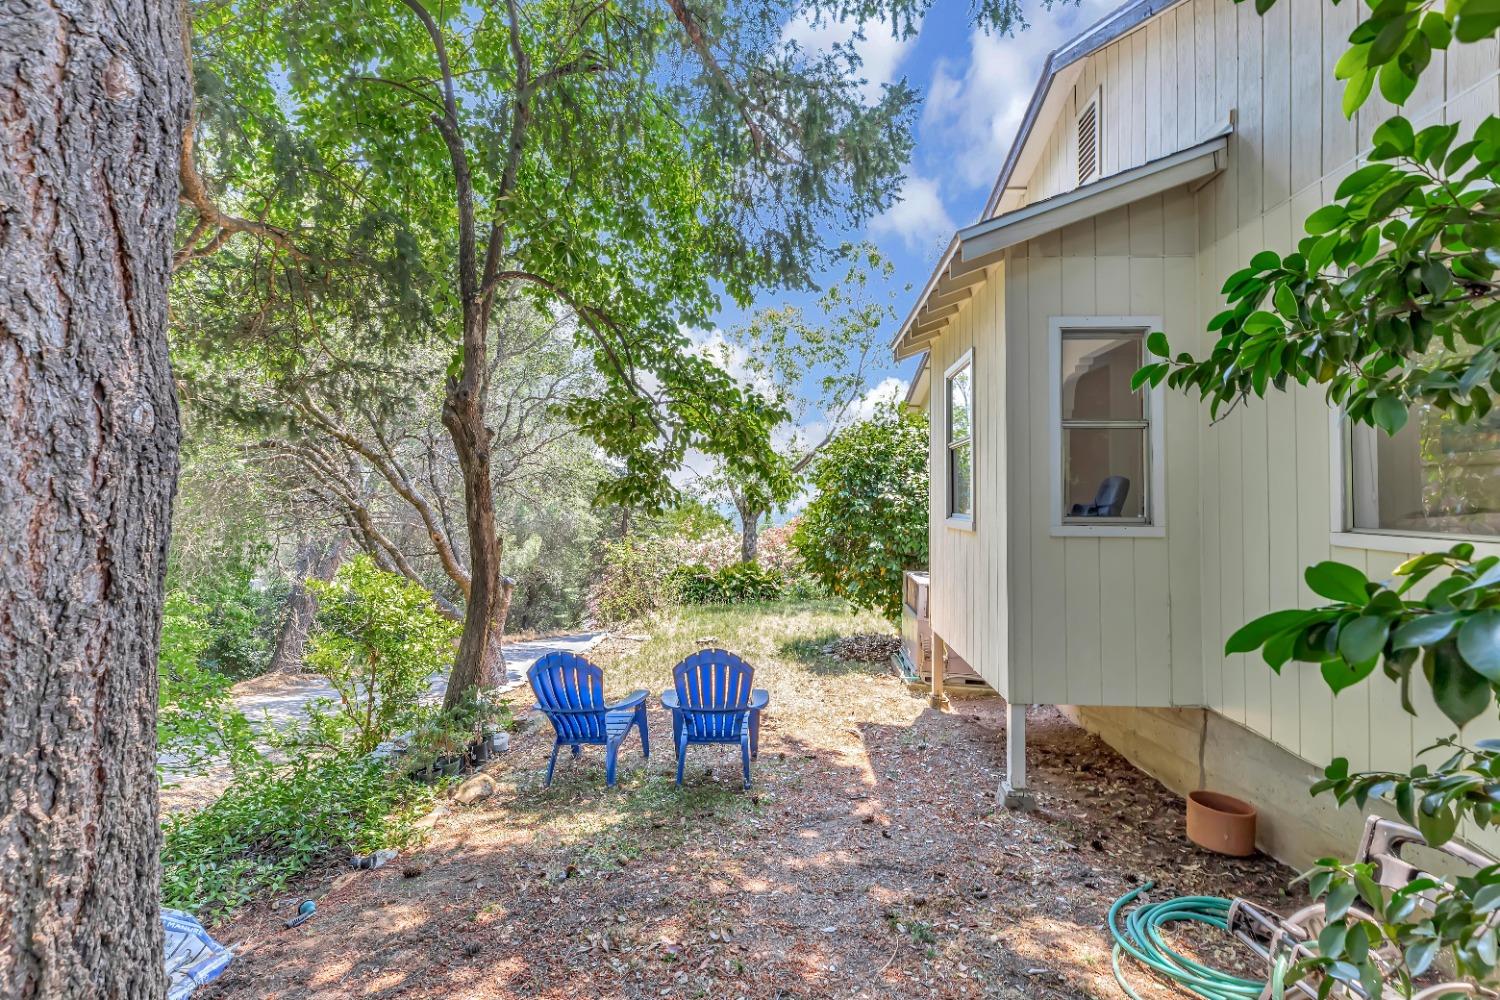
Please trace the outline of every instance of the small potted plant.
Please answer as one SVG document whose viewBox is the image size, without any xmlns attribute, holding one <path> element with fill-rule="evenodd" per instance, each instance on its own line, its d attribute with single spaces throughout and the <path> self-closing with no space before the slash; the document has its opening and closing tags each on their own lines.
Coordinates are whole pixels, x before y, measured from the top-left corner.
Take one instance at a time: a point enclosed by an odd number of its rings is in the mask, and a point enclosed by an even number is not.
<svg viewBox="0 0 1500 1000">
<path fill-rule="evenodd" d="M 440 724 L 433 735 L 431 746 L 435 756 L 433 763 L 434 770 L 444 776 L 454 776 L 461 773 L 466 763 L 466 754 L 469 738 L 468 731 Z"/>
</svg>

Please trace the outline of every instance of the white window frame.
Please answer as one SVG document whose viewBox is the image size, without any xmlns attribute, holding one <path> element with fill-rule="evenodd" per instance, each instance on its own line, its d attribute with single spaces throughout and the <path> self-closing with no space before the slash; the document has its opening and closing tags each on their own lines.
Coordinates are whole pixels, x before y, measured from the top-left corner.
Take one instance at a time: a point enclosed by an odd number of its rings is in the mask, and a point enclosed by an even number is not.
<svg viewBox="0 0 1500 1000">
<path fill-rule="evenodd" d="M 976 421 L 977 385 L 973 362 L 973 348 L 965 350 L 944 372 L 941 395 L 943 460 L 945 523 L 950 528 L 973 531 L 977 512 L 977 476 Z M 958 514 L 953 511 L 952 485 L 953 481 L 952 459 L 954 448 L 951 433 L 951 382 L 954 376 L 967 367 L 970 375 L 969 426 L 968 444 L 971 462 L 970 493 L 970 513 Z"/>
<path fill-rule="evenodd" d="M 1144 521 L 1137 523 L 1106 522 L 1098 525 L 1064 520 L 1063 509 L 1062 343 L 1064 331 L 1119 330 L 1142 333 L 1142 364 L 1165 360 L 1155 355 L 1144 344 L 1146 335 L 1163 329 L 1162 318 L 1153 316 L 1050 316 L 1048 338 L 1049 357 L 1050 517 L 1050 535 L 1056 537 L 1165 537 L 1167 521 L 1165 423 L 1165 390 L 1162 384 L 1145 391 L 1144 413 L 1147 424 L 1145 495 L 1143 499 Z"/>
<path fill-rule="evenodd" d="M 1353 527 L 1353 422 L 1347 419 L 1343 407 L 1329 406 L 1330 476 L 1330 545 L 1335 546 L 1409 555 L 1446 549 L 1461 541 L 1475 544 L 1477 557 L 1500 554 L 1500 541 L 1493 536 Z"/>
<path fill-rule="evenodd" d="M 1103 121 L 1102 84 L 1094 90 L 1087 100 L 1083 102 L 1073 120 L 1074 170 L 1075 185 L 1079 187 L 1096 182 L 1104 176 Z M 1093 108 L 1095 129 L 1094 156 L 1094 172 L 1086 181 L 1081 178 L 1083 164 L 1082 153 L 1079 142 L 1078 127 L 1090 108 Z"/>
</svg>

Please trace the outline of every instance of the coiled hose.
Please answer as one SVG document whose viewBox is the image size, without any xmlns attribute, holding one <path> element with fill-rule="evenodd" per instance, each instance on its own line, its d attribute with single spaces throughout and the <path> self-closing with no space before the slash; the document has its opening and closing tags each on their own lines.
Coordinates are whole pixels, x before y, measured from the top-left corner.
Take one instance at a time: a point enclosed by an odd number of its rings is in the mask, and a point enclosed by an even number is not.
<svg viewBox="0 0 1500 1000">
<path fill-rule="evenodd" d="M 1123 909 L 1155 884 L 1149 882 L 1118 898 L 1110 908 L 1107 919 L 1114 942 L 1112 964 L 1115 979 L 1125 994 L 1133 1000 L 1143 1000 L 1126 981 L 1121 966 L 1121 952 L 1206 1000 L 1256 1000 L 1266 994 L 1267 981 L 1241 978 L 1201 964 L 1181 955 L 1167 944 L 1161 933 L 1163 927 L 1174 922 L 1194 922 L 1207 924 L 1227 932 L 1231 901 L 1220 897 L 1186 896 L 1140 905 L 1120 919 Z M 1272 971 L 1270 997 L 1282 1000 L 1285 960 L 1278 956 Z"/>
</svg>

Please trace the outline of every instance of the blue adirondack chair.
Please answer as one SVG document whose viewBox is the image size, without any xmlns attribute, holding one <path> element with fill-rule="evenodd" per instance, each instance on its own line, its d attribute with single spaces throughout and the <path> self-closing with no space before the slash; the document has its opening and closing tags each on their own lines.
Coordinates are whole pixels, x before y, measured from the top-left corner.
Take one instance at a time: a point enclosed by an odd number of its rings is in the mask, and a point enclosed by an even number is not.
<svg viewBox="0 0 1500 1000">
<path fill-rule="evenodd" d="M 758 754 L 760 713 L 769 703 L 769 692 L 752 688 L 754 668 L 732 653 L 717 648 L 701 650 L 687 657 L 674 668 L 674 689 L 662 693 L 662 704 L 672 712 L 674 749 L 677 757 L 676 784 L 682 783 L 687 746 L 695 744 L 738 744 L 741 748 L 744 788 L 751 787 L 751 762 Z"/>
<path fill-rule="evenodd" d="M 616 783 L 617 753 L 631 728 L 638 728 L 644 757 L 649 759 L 649 738 L 646 711 L 647 691 L 636 691 L 613 705 L 606 704 L 602 691 L 603 670 L 580 655 L 560 651 L 547 654 L 535 662 L 526 674 L 537 699 L 536 709 L 545 714 L 555 730 L 556 738 L 546 774 L 546 784 L 550 786 L 561 746 L 570 745 L 575 759 L 584 745 L 597 745 L 606 747 L 606 776 L 609 787 Z"/>
</svg>

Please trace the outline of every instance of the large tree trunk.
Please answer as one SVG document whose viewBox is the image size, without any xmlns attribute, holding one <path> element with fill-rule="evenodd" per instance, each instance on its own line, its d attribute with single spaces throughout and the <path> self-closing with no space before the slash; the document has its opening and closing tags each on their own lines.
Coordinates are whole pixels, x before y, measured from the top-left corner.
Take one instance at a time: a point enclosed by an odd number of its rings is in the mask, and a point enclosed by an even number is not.
<svg viewBox="0 0 1500 1000">
<path fill-rule="evenodd" d="M 468 335 L 464 377 L 451 384 L 441 417 L 453 440 L 465 484 L 465 509 L 470 551 L 470 585 L 457 657 L 449 679 L 444 705 L 452 708 L 470 686 L 492 687 L 504 678 L 502 639 L 512 589 L 500 570 L 502 547 L 495 515 L 490 456 L 492 434 L 483 416 L 488 384 L 483 370 L 484 335 L 482 331 L 487 318 L 482 315 L 467 321 L 479 325 L 477 337 L 472 329 Z"/>
<path fill-rule="evenodd" d="M 331 579 L 342 562 L 350 540 L 349 532 L 342 531 L 332 538 L 318 539 L 304 536 L 299 543 L 295 566 L 296 577 L 287 600 L 287 610 L 268 667 L 268 673 L 301 673 L 307 640 L 318 609 L 318 598 L 306 585 L 306 579 L 311 578 L 326 582 Z"/>
<path fill-rule="evenodd" d="M 155 748 L 156 667 L 167 543 L 178 458 L 179 421 L 167 355 L 166 323 L 180 151 L 189 98 L 182 23 L 176 2 L 128 0 L 106 5 L 83 0 L 13 0 L 0 9 L 0 995 L 9 998 L 156 998 L 164 993 Z"/>
<path fill-rule="evenodd" d="M 743 562 L 752 562 L 756 559 L 758 548 L 758 533 L 760 521 L 766 512 L 748 498 L 736 491 L 731 494 L 741 523 L 741 558 Z"/>
</svg>

